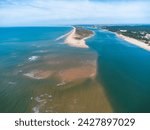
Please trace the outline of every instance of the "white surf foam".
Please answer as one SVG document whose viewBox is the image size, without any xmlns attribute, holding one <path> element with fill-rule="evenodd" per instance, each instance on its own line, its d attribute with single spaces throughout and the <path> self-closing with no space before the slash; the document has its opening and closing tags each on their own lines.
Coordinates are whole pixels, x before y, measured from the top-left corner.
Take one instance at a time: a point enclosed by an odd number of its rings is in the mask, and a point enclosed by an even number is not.
<svg viewBox="0 0 150 130">
<path fill-rule="evenodd" d="M 71 33 L 69 31 L 69 33 L 59 36 L 61 37 L 56 38 L 56 41 L 60 40 L 66 37 Z"/>
<path fill-rule="evenodd" d="M 9 84 L 11 85 L 15 85 L 17 83 L 15 82 L 10 81 Z"/>
<path fill-rule="evenodd" d="M 39 51 L 34 51 L 34 53 L 47 53 L 49 51 L 47 50 L 37 50 Z"/>
<path fill-rule="evenodd" d="M 63 81 L 63 82 L 57 84 L 57 87 L 62 86 L 66 84 L 67 83 Z"/>
<path fill-rule="evenodd" d="M 36 56 L 32 56 L 27 59 L 30 61 L 34 61 L 38 59 L 40 57 Z"/>
<path fill-rule="evenodd" d="M 50 95 L 46 93 L 42 94 L 36 97 L 35 98 L 31 97 L 31 100 L 33 100 L 33 98 L 36 104 L 32 109 L 33 112 L 35 113 L 39 113 L 41 109 L 45 108 L 45 106 L 47 103 L 52 101 L 52 95 Z"/>
<path fill-rule="evenodd" d="M 40 111 L 40 106 L 36 106 L 32 108 L 32 111 L 35 113 L 39 113 Z"/>
</svg>

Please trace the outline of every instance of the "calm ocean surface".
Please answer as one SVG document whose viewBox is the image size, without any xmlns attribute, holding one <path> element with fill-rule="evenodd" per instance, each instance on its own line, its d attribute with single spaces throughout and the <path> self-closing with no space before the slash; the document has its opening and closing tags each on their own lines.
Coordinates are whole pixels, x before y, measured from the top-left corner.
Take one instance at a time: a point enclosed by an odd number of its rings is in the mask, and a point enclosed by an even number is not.
<svg viewBox="0 0 150 130">
<path fill-rule="evenodd" d="M 98 55 L 99 55 L 97 65 L 98 63 L 98 73 L 97 77 L 100 82 L 102 82 L 105 90 L 113 108 L 115 112 L 150 112 L 150 52 L 146 51 L 145 50 L 135 46 L 117 37 L 113 33 L 100 30 L 95 30 L 96 34 L 96 36 L 89 40 L 88 44 L 92 48 L 96 51 L 97 51 Z"/>
<path fill-rule="evenodd" d="M 0 112 L 101 112 L 98 107 L 101 107 L 99 96 L 93 97 L 93 101 L 88 99 L 90 92 L 94 95 L 95 91 L 92 89 L 98 89 L 93 82 L 88 80 L 79 85 L 74 83 L 76 87 L 69 89 L 65 88 L 60 90 L 54 89 L 57 84 L 58 80 L 53 77 L 48 79 L 40 80 L 35 80 L 25 77 L 24 74 L 36 68 L 43 70 L 57 70 L 66 69 L 67 67 L 78 66 L 79 64 L 77 60 L 81 61 L 82 59 L 86 59 L 86 55 L 91 61 L 93 57 L 93 52 L 97 53 L 97 71 L 96 80 L 100 84 L 102 84 L 107 97 L 114 112 L 150 112 L 150 53 L 118 38 L 112 33 L 100 30 L 93 30 L 97 34 L 92 38 L 87 40 L 87 43 L 91 49 L 84 49 L 69 47 L 63 43 L 63 39 L 59 40 L 55 40 L 60 36 L 63 35 L 71 31 L 72 27 L 43 27 L 35 28 L 30 27 L 28 28 L 0 28 Z M 71 104 L 73 100 L 75 104 Z M 69 106 L 66 110 L 67 105 Z"/>
</svg>

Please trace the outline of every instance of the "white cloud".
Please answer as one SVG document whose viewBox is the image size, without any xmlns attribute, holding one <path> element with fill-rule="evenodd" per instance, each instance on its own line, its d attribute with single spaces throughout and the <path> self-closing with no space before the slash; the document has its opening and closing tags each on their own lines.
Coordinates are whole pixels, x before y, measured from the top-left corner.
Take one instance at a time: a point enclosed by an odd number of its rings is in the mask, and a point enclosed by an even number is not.
<svg viewBox="0 0 150 130">
<path fill-rule="evenodd" d="M 74 0 L 70 1 L 66 0 L 29 0 L 21 0 L 23 1 L 19 2 L 16 0 L 8 0 L 10 1 L 6 3 L 3 3 L 0 7 L 0 26 L 17 26 L 32 25 L 30 26 L 37 25 L 45 25 L 62 24 L 66 24 L 99 23 L 132 23 L 140 23 L 145 22 L 145 23 L 150 21 L 150 17 L 148 12 L 150 12 L 149 5 L 150 7 L 150 2 L 144 2 L 140 1 L 136 2 L 116 2 L 118 1 L 112 2 L 100 2 L 88 0 Z"/>
</svg>

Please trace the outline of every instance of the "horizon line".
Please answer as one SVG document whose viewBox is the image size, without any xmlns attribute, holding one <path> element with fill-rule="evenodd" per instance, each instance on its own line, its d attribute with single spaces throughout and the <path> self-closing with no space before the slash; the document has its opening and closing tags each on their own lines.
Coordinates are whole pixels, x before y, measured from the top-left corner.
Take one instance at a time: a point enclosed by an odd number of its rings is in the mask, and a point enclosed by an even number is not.
<svg viewBox="0 0 150 130">
<path fill-rule="evenodd" d="M 1 28 L 4 27 L 69 27 L 76 26 L 80 26 L 84 25 L 82 26 L 87 25 L 150 25 L 150 23 L 119 23 L 117 24 L 77 24 L 63 25 L 38 25 L 40 26 L 37 25 L 33 26 L 35 25 L 30 26 L 32 25 L 24 25 L 10 26 L 0 26 Z"/>
</svg>

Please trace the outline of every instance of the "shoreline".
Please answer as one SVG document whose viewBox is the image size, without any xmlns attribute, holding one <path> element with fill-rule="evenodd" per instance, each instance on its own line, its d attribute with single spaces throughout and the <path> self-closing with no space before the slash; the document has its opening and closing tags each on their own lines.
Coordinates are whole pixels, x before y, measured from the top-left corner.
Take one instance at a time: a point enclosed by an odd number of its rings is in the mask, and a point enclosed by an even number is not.
<svg viewBox="0 0 150 130">
<path fill-rule="evenodd" d="M 87 44 L 86 46 L 86 39 L 88 39 L 94 36 L 96 34 L 92 31 L 90 31 L 94 34 L 90 34 L 90 35 L 86 37 L 80 38 L 82 36 L 80 35 L 76 32 L 77 30 L 74 26 L 73 29 L 69 34 L 67 33 L 68 34 L 65 40 L 65 43 L 69 45 L 69 46 L 83 48 L 89 48 Z"/>
<path fill-rule="evenodd" d="M 61 37 L 56 38 L 56 41 L 60 40 L 66 37 L 71 34 L 72 31 L 71 29 L 71 32 L 69 32 L 65 34 L 60 36 Z M 73 28 L 74 28 L 74 27 L 73 26 Z"/>
<path fill-rule="evenodd" d="M 103 31 L 107 31 L 113 33 L 114 34 L 119 38 L 125 41 L 130 43 L 131 44 L 141 48 L 147 51 L 150 51 L 150 46 L 149 46 L 145 43 L 141 41 L 127 36 L 120 34 L 119 34 L 115 32 L 110 31 L 106 29 L 102 29 Z"/>
<path fill-rule="evenodd" d="M 129 37 L 125 36 L 121 34 L 115 33 L 116 36 L 132 44 L 141 48 L 145 50 L 150 51 L 150 46 L 149 46 L 145 43 L 139 40 Z"/>
</svg>

